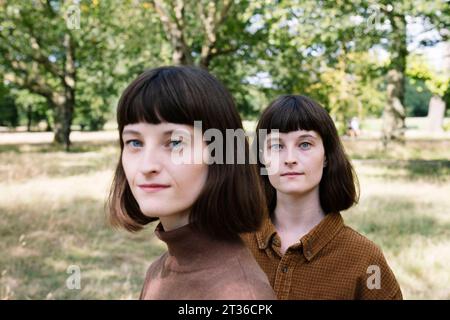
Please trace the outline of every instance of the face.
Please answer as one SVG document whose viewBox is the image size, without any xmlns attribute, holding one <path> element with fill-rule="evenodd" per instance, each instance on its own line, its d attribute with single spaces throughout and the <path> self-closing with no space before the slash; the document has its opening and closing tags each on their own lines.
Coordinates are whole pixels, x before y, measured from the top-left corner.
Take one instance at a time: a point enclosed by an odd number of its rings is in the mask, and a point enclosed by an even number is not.
<svg viewBox="0 0 450 320">
<path fill-rule="evenodd" d="M 277 191 L 287 194 L 304 194 L 318 188 L 322 177 L 325 160 L 325 153 L 323 143 L 319 134 L 314 131 L 297 130 L 287 133 L 272 133 L 268 135 L 265 141 L 263 158 L 268 172 L 268 177 L 271 184 Z"/>
<path fill-rule="evenodd" d="M 182 220 L 187 223 L 191 207 L 198 197 L 205 183 L 207 176 L 207 165 L 202 161 L 187 161 L 187 157 L 192 160 L 194 155 L 203 154 L 206 149 L 203 141 L 194 141 L 194 137 L 202 137 L 201 133 L 194 133 L 194 126 L 170 123 L 155 124 L 141 123 L 125 125 L 122 135 L 124 146 L 122 154 L 122 163 L 129 186 L 143 214 L 150 217 L 159 217 L 164 226 L 164 220 L 171 221 L 177 220 L 176 224 Z"/>
</svg>

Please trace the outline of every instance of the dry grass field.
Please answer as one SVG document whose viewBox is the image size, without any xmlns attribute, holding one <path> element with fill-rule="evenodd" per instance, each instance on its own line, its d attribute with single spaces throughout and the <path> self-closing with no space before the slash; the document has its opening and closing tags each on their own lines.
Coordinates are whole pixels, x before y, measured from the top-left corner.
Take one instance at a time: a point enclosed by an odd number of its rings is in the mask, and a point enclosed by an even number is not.
<svg viewBox="0 0 450 320">
<path fill-rule="evenodd" d="M 76 139 L 72 150 L 69 154 L 47 143 L 30 143 L 0 144 L 0 299 L 133 299 L 138 298 L 146 269 L 151 261 L 166 249 L 153 235 L 154 224 L 136 235 L 111 229 L 106 223 L 104 205 L 118 155 L 118 149 L 112 132 L 109 139 Z M 421 140 L 394 147 L 390 152 L 383 152 L 376 140 L 344 140 L 346 149 L 352 159 L 360 180 L 362 198 L 357 206 L 343 213 L 346 223 L 371 239 L 383 249 L 388 261 L 399 281 L 406 299 L 450 299 L 450 158 L 450 140 Z M 81 269 L 81 290 L 70 290 L 66 287 L 67 267 L 75 264 Z"/>
</svg>

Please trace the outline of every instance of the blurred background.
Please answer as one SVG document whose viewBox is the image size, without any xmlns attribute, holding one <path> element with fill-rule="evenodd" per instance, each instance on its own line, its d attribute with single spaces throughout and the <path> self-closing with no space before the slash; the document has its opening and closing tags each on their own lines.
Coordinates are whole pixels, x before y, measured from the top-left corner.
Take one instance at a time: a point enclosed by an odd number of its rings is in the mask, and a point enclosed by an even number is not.
<svg viewBox="0 0 450 320">
<path fill-rule="evenodd" d="M 247 130 L 252 131 L 259 114 L 276 95 L 291 93 L 308 95 L 322 104 L 331 113 L 360 180 L 362 198 L 357 206 L 343 213 L 346 223 L 380 246 L 399 281 L 406 299 L 450 299 L 450 88 L 450 1 L 401 0 L 397 1 L 347 0 L 332 1 L 218 0 L 123 0 L 62 1 L 50 0 L 0 0 L 0 299 L 137 299 L 147 267 L 166 248 L 153 235 L 154 225 L 135 235 L 113 230 L 106 225 L 104 206 L 119 155 L 118 136 L 115 115 L 117 100 L 127 84 L 145 69 L 163 65 L 192 64 L 205 68 L 218 77 L 232 92 Z M 73 265 L 81 271 L 80 288 L 70 288 L 66 282 L 73 273 Z"/>
</svg>

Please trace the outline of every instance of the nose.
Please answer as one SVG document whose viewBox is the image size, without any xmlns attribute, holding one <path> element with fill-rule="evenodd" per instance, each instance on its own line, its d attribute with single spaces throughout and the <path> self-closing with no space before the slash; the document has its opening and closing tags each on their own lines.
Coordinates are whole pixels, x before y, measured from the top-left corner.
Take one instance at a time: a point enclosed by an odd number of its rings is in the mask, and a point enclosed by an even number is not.
<svg viewBox="0 0 450 320">
<path fill-rule="evenodd" d="M 151 174 L 158 173 L 161 171 L 161 166 L 160 157 L 159 157 L 157 152 L 155 149 L 149 148 L 147 151 L 146 149 L 144 155 L 141 159 L 141 161 L 139 167 L 140 172 L 145 175 Z"/>
<path fill-rule="evenodd" d="M 292 148 L 287 148 L 287 152 L 286 157 L 284 160 L 284 164 L 288 166 L 292 166 L 297 164 L 297 160 L 295 156 L 294 151 L 293 152 Z"/>
</svg>

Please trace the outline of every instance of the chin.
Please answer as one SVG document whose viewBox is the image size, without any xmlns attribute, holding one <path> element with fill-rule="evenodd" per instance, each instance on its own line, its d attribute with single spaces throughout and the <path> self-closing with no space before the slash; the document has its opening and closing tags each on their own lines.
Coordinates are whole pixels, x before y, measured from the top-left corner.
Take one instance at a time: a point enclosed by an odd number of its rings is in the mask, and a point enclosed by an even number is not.
<svg viewBox="0 0 450 320">
<path fill-rule="evenodd" d="M 167 205 L 159 204 L 147 204 L 145 205 L 140 206 L 140 208 L 143 214 L 148 217 L 154 218 L 158 218 L 161 216 L 167 215 L 170 211 L 171 212 L 170 208 L 167 207 Z"/>
<path fill-rule="evenodd" d="M 292 187 L 280 189 L 278 190 L 286 194 L 291 195 L 300 195 L 304 194 L 310 190 L 312 190 L 307 188 L 301 187 L 296 187 L 294 186 Z"/>
<path fill-rule="evenodd" d="M 150 211 L 146 210 L 142 210 L 141 208 L 142 213 L 147 217 L 152 218 L 158 218 L 162 215 L 161 214 L 156 212 L 153 210 Z"/>
</svg>

